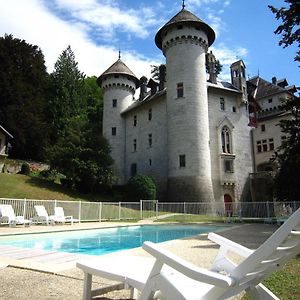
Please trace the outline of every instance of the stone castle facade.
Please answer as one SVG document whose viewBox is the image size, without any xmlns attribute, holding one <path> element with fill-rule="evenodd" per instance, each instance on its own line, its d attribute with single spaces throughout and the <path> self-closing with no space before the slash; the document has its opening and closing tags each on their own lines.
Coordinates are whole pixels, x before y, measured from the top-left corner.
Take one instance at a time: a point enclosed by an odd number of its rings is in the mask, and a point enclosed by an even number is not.
<svg viewBox="0 0 300 300">
<path fill-rule="evenodd" d="M 247 194 L 249 174 L 253 171 L 253 163 L 246 81 L 245 74 L 245 66 L 241 60 L 231 65 L 232 83 L 217 82 L 214 70 L 214 56 L 207 52 L 216 37 L 212 28 L 190 12 L 184 8 L 156 33 L 155 42 L 166 58 L 166 69 L 160 67 L 159 84 L 150 78 L 149 82 L 144 76 L 139 80 L 120 58 L 98 78 L 98 84 L 102 87 L 104 94 L 103 133 L 110 143 L 114 162 L 113 170 L 118 179 L 118 184 L 123 185 L 135 174 L 145 174 L 154 178 L 158 187 L 160 197 L 172 201 L 212 202 L 217 201 L 238 201 Z M 208 59 L 211 79 L 207 80 L 206 67 L 206 59 Z M 140 88 L 140 99 L 134 99 L 136 88 Z"/>
</svg>

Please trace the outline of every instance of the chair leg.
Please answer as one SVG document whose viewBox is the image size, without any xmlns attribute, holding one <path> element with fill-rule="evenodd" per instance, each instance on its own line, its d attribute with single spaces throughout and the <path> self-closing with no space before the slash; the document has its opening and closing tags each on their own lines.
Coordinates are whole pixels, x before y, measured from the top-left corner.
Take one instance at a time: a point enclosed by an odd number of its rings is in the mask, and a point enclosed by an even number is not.
<svg viewBox="0 0 300 300">
<path fill-rule="evenodd" d="M 92 287 L 92 275 L 88 273 L 85 273 L 84 276 L 84 281 L 83 296 L 83 300 L 91 300 L 92 298 L 91 294 L 92 295 L 91 291 Z"/>
<path fill-rule="evenodd" d="M 247 293 L 250 295 L 251 299 L 258 300 L 281 300 L 267 288 L 262 284 L 260 284 L 255 287 L 254 287 L 247 289 Z"/>
</svg>

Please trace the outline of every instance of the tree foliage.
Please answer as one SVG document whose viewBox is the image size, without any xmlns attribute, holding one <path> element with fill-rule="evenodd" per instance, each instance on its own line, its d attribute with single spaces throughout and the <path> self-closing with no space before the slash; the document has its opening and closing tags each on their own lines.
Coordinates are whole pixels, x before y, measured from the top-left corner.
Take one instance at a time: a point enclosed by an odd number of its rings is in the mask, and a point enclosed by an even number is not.
<svg viewBox="0 0 300 300">
<path fill-rule="evenodd" d="M 292 114 L 292 119 L 282 120 L 280 124 L 282 132 L 286 134 L 287 137 L 286 140 L 279 149 L 279 153 L 277 159 L 279 163 L 279 169 L 276 175 L 275 180 L 275 193 L 277 198 L 282 201 L 298 201 L 300 193 L 300 99 L 298 98 L 287 101 L 284 108 Z"/>
<path fill-rule="evenodd" d="M 300 30 L 299 26 L 300 22 L 300 2 L 293 0 L 285 0 L 284 2 L 289 6 L 287 7 L 276 8 L 270 5 L 268 6 L 275 15 L 276 19 L 282 21 L 282 24 L 278 26 L 274 33 L 281 35 L 281 39 L 278 44 L 281 45 L 285 48 L 295 43 L 300 47 Z M 295 61 L 300 62 L 300 50 L 296 51 Z"/>
<path fill-rule="evenodd" d="M 156 186 L 152 178 L 148 176 L 144 175 L 137 175 L 135 176 L 130 178 L 127 185 L 127 194 L 128 200 L 132 201 L 149 200 L 154 200 L 156 197 Z"/>
<path fill-rule="evenodd" d="M 36 46 L 27 43 L 23 40 L 15 38 L 11 35 L 6 35 L 0 39 L 0 123 L 15 137 L 12 141 L 12 150 L 10 155 L 17 158 L 30 159 L 44 159 L 44 149 L 47 144 L 48 127 L 45 114 L 48 82 L 48 76 L 44 62 L 44 57 L 41 50 Z"/>
<path fill-rule="evenodd" d="M 74 188 L 82 192 L 94 192 L 104 185 L 110 185 L 113 180 L 113 176 L 110 167 L 113 161 L 110 156 L 110 148 L 105 138 L 101 135 L 102 129 L 102 124 L 101 120 L 102 112 L 102 94 L 100 89 L 96 83 L 96 77 L 84 78 L 84 74 L 79 71 L 75 56 L 69 46 L 60 56 L 55 65 L 55 71 L 51 74 L 52 86 L 52 96 L 50 109 L 53 120 L 52 134 L 53 142 L 53 146 L 48 149 L 48 158 L 52 169 L 55 169 L 66 176 L 65 182 Z"/>
<path fill-rule="evenodd" d="M 59 137 L 65 136 L 68 127 L 72 121 L 72 118 L 80 114 L 82 109 L 84 108 L 84 74 L 79 71 L 78 64 L 75 60 L 75 56 L 70 46 L 68 46 L 59 57 L 55 64 L 54 72 L 50 75 L 50 90 L 49 113 L 49 117 L 52 121 L 51 127 L 52 131 L 52 142 L 55 143 L 55 140 Z"/>
</svg>

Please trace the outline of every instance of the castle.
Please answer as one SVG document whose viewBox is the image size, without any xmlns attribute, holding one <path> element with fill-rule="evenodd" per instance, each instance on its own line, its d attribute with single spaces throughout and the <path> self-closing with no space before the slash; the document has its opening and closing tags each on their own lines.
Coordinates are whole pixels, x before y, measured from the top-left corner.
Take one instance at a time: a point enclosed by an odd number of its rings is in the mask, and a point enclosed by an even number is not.
<svg viewBox="0 0 300 300">
<path fill-rule="evenodd" d="M 160 197 L 169 201 L 213 202 L 218 201 L 232 202 L 244 199 L 249 191 L 249 174 L 255 170 L 254 166 L 251 127 L 247 88 L 244 63 L 240 60 L 231 65 L 231 74 L 232 82 L 217 82 L 214 57 L 208 50 L 215 40 L 215 34 L 212 28 L 183 7 L 181 11 L 177 14 L 158 31 L 155 37 L 155 42 L 166 58 L 166 70 L 161 66 L 159 70 L 160 83 L 143 77 L 139 80 L 120 58 L 96 80 L 103 90 L 104 103 L 103 114 L 103 133 L 111 145 L 111 155 L 114 160 L 113 172 L 117 176 L 119 185 L 125 184 L 132 175 L 139 174 L 148 175 L 155 179 Z M 138 99 L 134 98 L 136 88 L 140 88 L 140 95 Z M 207 81 L 206 61 L 207 59 L 210 77 Z"/>
</svg>

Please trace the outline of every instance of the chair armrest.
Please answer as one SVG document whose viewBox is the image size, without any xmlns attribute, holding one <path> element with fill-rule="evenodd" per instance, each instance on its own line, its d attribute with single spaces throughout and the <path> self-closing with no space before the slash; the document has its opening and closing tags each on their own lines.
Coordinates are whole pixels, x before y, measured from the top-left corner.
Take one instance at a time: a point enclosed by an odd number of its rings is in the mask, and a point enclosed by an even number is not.
<svg viewBox="0 0 300 300">
<path fill-rule="evenodd" d="M 190 263 L 168 251 L 159 247 L 158 245 L 151 242 L 144 242 L 143 249 L 149 253 L 159 261 L 159 263 L 167 265 L 181 273 L 195 280 L 203 282 L 221 287 L 226 288 L 235 284 L 235 280 L 233 278 L 211 271 L 198 267 Z"/>
<path fill-rule="evenodd" d="M 221 246 L 226 248 L 226 250 L 229 250 L 236 253 L 237 254 L 244 257 L 247 257 L 255 251 L 230 240 L 224 237 L 214 233 L 209 233 L 208 238 L 210 240 Z"/>
</svg>

